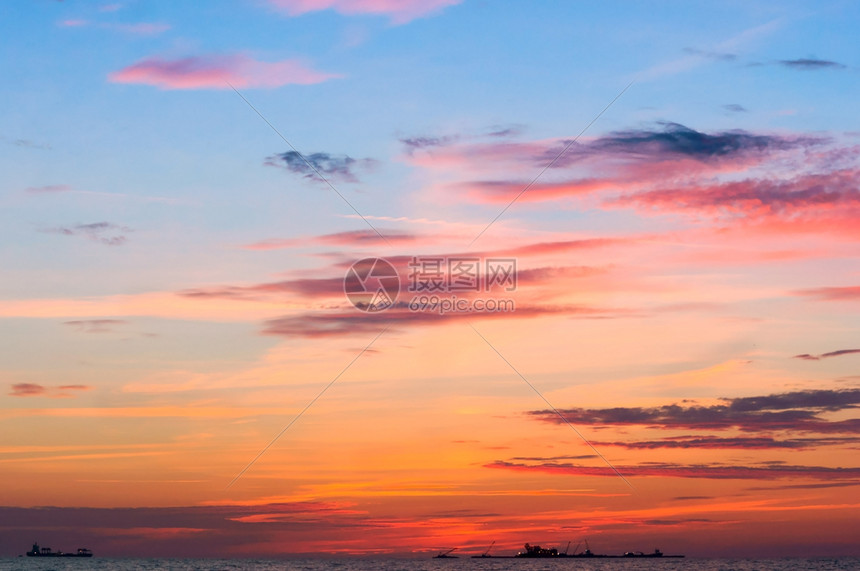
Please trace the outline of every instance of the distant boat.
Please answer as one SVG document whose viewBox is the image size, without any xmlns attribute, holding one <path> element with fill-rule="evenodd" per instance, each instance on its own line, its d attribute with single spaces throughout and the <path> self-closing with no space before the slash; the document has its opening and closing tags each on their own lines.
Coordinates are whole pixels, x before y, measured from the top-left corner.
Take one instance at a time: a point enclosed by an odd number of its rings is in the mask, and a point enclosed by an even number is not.
<svg viewBox="0 0 860 571">
<path fill-rule="evenodd" d="M 645 558 L 663 557 L 672 558 L 683 558 L 685 555 L 664 555 L 660 549 L 655 549 L 654 553 L 632 552 L 626 552 L 622 557 Z"/>
<path fill-rule="evenodd" d="M 655 549 L 653 553 L 633 552 L 627 552 L 622 555 L 615 555 L 595 554 L 588 547 L 586 541 L 586 551 L 579 553 L 568 554 L 569 544 L 567 549 L 562 552 L 555 548 L 543 548 L 537 545 L 533 546 L 529 544 L 525 544 L 525 550 L 516 554 L 515 557 L 520 558 L 598 558 L 602 559 L 633 558 L 684 558 L 684 555 L 664 555 L 661 550 Z"/>
<path fill-rule="evenodd" d="M 26 553 L 26 557 L 92 557 L 93 553 L 88 548 L 78 548 L 76 552 L 70 553 L 59 551 L 54 552 L 48 547 L 41 547 L 36 543 L 34 543 L 31 550 Z"/>
<path fill-rule="evenodd" d="M 459 557 L 455 555 L 451 555 L 451 553 L 457 549 L 456 547 L 451 549 L 447 551 L 442 552 L 434 556 L 434 558 L 446 559 L 447 558 L 457 558 Z"/>
<path fill-rule="evenodd" d="M 490 552 L 492 548 L 495 543 L 494 539 L 493 541 L 487 549 L 487 550 L 480 555 L 473 555 L 472 558 L 493 558 L 493 556 L 489 555 Z"/>
<path fill-rule="evenodd" d="M 538 545 L 533 546 L 527 543 L 524 545 L 525 551 L 517 553 L 516 557 L 529 558 L 544 558 L 567 557 L 566 554 L 559 553 L 558 549 L 552 548 L 543 548 Z"/>
</svg>

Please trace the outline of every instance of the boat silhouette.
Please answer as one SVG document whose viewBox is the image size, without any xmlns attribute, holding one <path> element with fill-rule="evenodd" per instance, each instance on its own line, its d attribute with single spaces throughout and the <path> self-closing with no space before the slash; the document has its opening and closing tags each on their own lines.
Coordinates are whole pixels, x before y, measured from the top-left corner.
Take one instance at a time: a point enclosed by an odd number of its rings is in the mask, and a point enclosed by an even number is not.
<svg viewBox="0 0 860 571">
<path fill-rule="evenodd" d="M 538 545 L 524 544 L 524 550 L 512 556 L 496 555 L 490 555 L 489 552 L 495 542 L 481 555 L 475 555 L 471 558 L 584 558 L 607 559 L 636 558 L 684 558 L 684 555 L 666 555 L 659 549 L 655 549 L 654 552 L 648 553 L 629 551 L 621 555 L 600 554 L 592 552 L 586 539 L 586 549 L 580 553 L 578 544 L 573 553 L 568 553 L 570 546 L 570 541 L 564 551 L 554 548 L 544 548 Z"/>
<path fill-rule="evenodd" d="M 31 549 L 26 554 L 27 557 L 93 557 L 92 551 L 86 548 L 78 548 L 76 552 L 69 553 L 61 551 L 52 551 L 52 549 L 48 547 L 40 547 L 35 541 Z"/>
<path fill-rule="evenodd" d="M 459 557 L 455 555 L 450 554 L 458 548 L 455 547 L 440 553 L 434 556 L 434 558 L 446 559 L 453 558 L 459 558 Z"/>
<path fill-rule="evenodd" d="M 619 555 L 600 554 L 592 552 L 586 538 L 584 551 L 580 552 L 579 549 L 583 542 L 579 542 L 573 552 L 569 553 L 571 542 L 567 542 L 567 547 L 562 551 L 556 548 L 544 548 L 539 545 L 533 545 L 526 543 L 523 550 L 513 555 L 491 555 L 490 552 L 495 544 L 495 539 L 485 551 L 480 554 L 470 556 L 475 559 L 492 558 L 496 559 L 523 558 L 584 558 L 607 559 L 638 558 L 684 558 L 684 555 L 665 555 L 660 549 L 656 549 L 652 552 L 646 553 L 639 551 L 629 551 Z M 451 554 L 457 547 L 440 552 L 433 557 L 442 559 L 457 558 L 459 557 Z"/>
<path fill-rule="evenodd" d="M 524 544 L 525 551 L 517 553 L 516 557 L 525 558 L 546 558 L 567 557 L 567 553 L 561 553 L 555 548 L 543 548 L 537 544 L 533 546 L 528 543 Z"/>
<path fill-rule="evenodd" d="M 493 556 L 489 555 L 489 553 L 495 543 L 495 540 L 493 540 L 489 547 L 480 555 L 473 555 L 472 558 L 493 558 Z"/>
</svg>

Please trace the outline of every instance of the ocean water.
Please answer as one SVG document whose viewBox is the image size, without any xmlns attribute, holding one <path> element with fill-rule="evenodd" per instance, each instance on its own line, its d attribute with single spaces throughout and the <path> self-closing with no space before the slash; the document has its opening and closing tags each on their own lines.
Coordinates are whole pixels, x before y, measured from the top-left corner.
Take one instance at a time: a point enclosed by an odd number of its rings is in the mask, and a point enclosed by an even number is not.
<svg viewBox="0 0 860 571">
<path fill-rule="evenodd" d="M 467 558 L 440 560 L 346 559 L 283 560 L 155 559 L 116 559 L 95 557 L 87 560 L 38 559 L 18 558 L 0 559 L 0 571 L 34 570 L 43 571 L 78 571 L 91 570 L 114 571 L 151 571 L 155 570 L 196 571 L 237 571 L 250 570 L 273 571 L 318 571 L 327 570 L 350 571 L 439 571 L 452 570 L 499 571 L 516 570 L 535 571 L 539 570 L 632 571 L 647 570 L 734 571 L 813 571 L 860 570 L 860 558 L 768 559 L 697 559 L 629 560 L 621 559 L 598 561 L 589 561 L 578 559 L 547 560 L 503 559 L 475 560 Z"/>
</svg>

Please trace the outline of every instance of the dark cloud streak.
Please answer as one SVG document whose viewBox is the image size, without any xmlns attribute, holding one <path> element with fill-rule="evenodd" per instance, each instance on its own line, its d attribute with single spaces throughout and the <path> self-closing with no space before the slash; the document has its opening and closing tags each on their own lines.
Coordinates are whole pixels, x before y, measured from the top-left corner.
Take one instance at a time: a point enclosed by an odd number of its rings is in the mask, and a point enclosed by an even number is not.
<svg viewBox="0 0 860 571">
<path fill-rule="evenodd" d="M 68 236 L 78 236 L 83 237 L 95 242 L 110 246 L 117 246 L 125 244 L 128 240 L 124 233 L 133 232 L 131 228 L 114 224 L 109 222 L 97 222 L 88 224 L 78 224 L 73 226 L 63 227 L 54 227 L 43 230 L 44 232 L 58 234 Z"/>
<path fill-rule="evenodd" d="M 860 481 L 860 467 L 837 467 L 786 465 L 782 464 L 772 465 L 765 464 L 748 466 L 715 464 L 684 464 L 655 462 L 637 465 L 617 466 L 618 470 L 631 477 L 687 478 L 723 480 L 727 479 L 774 480 L 789 478 L 801 478 L 828 481 Z M 486 468 L 525 472 L 539 472 L 560 475 L 606 477 L 615 475 L 612 470 L 599 466 L 587 466 L 569 463 L 547 462 L 523 463 L 500 460 L 485 464 Z"/>
<path fill-rule="evenodd" d="M 694 429 L 715 430 L 738 429 L 749 432 L 783 430 L 823 433 L 860 433 L 860 418 L 841 420 L 829 420 L 822 417 L 820 413 L 856 409 L 860 401 L 860 389 L 824 390 L 799 391 L 765 396 L 723 399 L 724 403 L 709 406 L 673 404 L 649 408 L 638 407 L 597 409 L 559 409 L 567 421 L 573 424 L 596 426 L 642 426 L 667 429 Z M 552 410 L 533 410 L 526 414 L 545 422 L 558 423 L 563 422 Z"/>
<path fill-rule="evenodd" d="M 689 54 L 698 56 L 714 60 L 727 62 L 736 61 L 739 57 L 733 53 L 709 51 L 688 47 L 683 50 Z"/>
<path fill-rule="evenodd" d="M 348 182 L 359 182 L 355 169 L 366 168 L 376 163 L 373 159 L 355 159 L 347 155 L 336 155 L 324 152 L 318 152 L 302 156 L 298 151 L 289 151 L 267 157 L 264 164 L 279 167 L 308 179 L 319 180 L 318 173 L 327 178 Z"/>
<path fill-rule="evenodd" d="M 75 328 L 79 331 L 85 333 L 109 333 L 115 331 L 114 326 L 127 324 L 127 321 L 115 319 L 91 319 L 89 320 L 75 320 L 63 322 L 63 324 Z"/>
<path fill-rule="evenodd" d="M 669 449 L 742 449 L 753 450 L 776 449 L 808 449 L 823 446 L 834 446 L 859 443 L 860 438 L 851 437 L 839 438 L 800 438 L 780 440 L 772 437 L 732 437 L 696 436 L 685 436 L 681 437 L 672 437 L 658 440 L 623 442 L 592 441 L 595 446 L 612 446 L 638 450 Z"/>
<path fill-rule="evenodd" d="M 791 69 L 802 70 L 812 70 L 835 69 L 846 69 L 845 65 L 834 61 L 811 58 L 799 58 L 801 59 L 785 60 L 780 60 L 778 63 L 783 66 Z"/>
<path fill-rule="evenodd" d="M 9 396 L 16 397 L 38 397 L 61 398 L 70 398 L 75 396 L 68 391 L 86 391 L 92 388 L 86 385 L 76 384 L 64 385 L 53 387 L 32 383 L 18 383 L 11 385 Z"/>
<path fill-rule="evenodd" d="M 830 358 L 838 356 L 860 353 L 860 349 L 842 349 L 844 350 L 839 350 L 821 354 L 820 355 L 804 354 L 796 355 L 792 358 L 798 359 L 805 360 L 811 360 L 818 361 L 818 360 Z"/>
<path fill-rule="evenodd" d="M 790 138 L 770 135 L 758 135 L 739 130 L 710 133 L 700 132 L 675 122 L 659 122 L 660 129 L 618 131 L 589 142 L 573 145 L 562 159 L 556 162 L 554 167 L 565 167 L 584 158 L 595 155 L 613 156 L 654 160 L 664 160 L 685 157 L 707 162 L 726 157 L 786 150 L 820 142 L 819 138 L 803 137 Z M 536 157 L 539 162 L 558 155 L 558 148 L 553 147 Z M 559 148 L 565 146 L 569 141 L 560 141 Z"/>
</svg>

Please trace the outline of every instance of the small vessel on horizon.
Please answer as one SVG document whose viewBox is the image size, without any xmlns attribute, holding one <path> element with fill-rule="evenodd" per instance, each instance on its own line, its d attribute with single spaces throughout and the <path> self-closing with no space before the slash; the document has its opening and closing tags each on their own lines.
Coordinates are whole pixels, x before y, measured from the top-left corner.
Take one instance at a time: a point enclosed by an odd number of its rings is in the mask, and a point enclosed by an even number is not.
<svg viewBox="0 0 860 571">
<path fill-rule="evenodd" d="M 76 552 L 70 553 L 59 551 L 54 552 L 50 547 L 40 547 L 35 541 L 31 549 L 26 554 L 27 557 L 93 557 L 92 551 L 86 548 L 78 548 Z"/>
<path fill-rule="evenodd" d="M 473 555 L 472 558 L 493 558 L 493 556 L 489 555 L 490 550 L 491 550 L 495 543 L 495 540 L 493 540 L 489 547 L 480 555 Z"/>
<path fill-rule="evenodd" d="M 457 546 L 446 551 L 441 552 L 433 557 L 435 558 L 446 559 L 459 558 L 459 557 L 455 555 L 451 555 L 451 553 L 457 549 Z"/>
<path fill-rule="evenodd" d="M 516 557 L 523 558 L 523 557 L 536 558 L 568 557 L 567 555 L 558 551 L 558 549 L 552 548 L 543 548 L 538 545 L 531 546 L 528 542 L 524 546 L 525 550 L 516 554 Z"/>
<path fill-rule="evenodd" d="M 623 557 L 628 558 L 632 557 L 637 558 L 652 558 L 656 557 L 679 558 L 683 558 L 685 555 L 664 555 L 660 549 L 655 549 L 653 553 L 633 552 L 625 552 Z"/>
<path fill-rule="evenodd" d="M 499 555 L 490 555 L 489 552 L 495 542 L 481 555 L 473 555 L 472 558 L 585 558 L 608 559 L 635 558 L 684 558 L 684 555 L 666 555 L 659 549 L 655 549 L 654 552 L 648 553 L 628 551 L 621 555 L 598 554 L 591 551 L 586 540 L 586 549 L 580 553 L 578 544 L 573 553 L 568 553 L 570 546 L 570 541 L 563 552 L 556 548 L 544 548 L 538 545 L 525 544 L 524 549 L 513 556 Z"/>
</svg>

